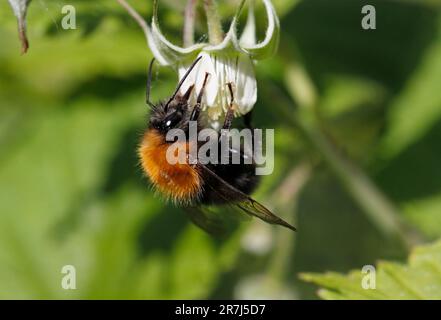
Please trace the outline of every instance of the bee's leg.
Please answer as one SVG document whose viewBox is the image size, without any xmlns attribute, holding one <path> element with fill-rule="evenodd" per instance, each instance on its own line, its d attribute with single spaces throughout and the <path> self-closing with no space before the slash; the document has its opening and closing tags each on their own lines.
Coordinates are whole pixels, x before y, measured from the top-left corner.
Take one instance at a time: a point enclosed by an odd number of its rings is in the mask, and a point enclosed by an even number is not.
<svg viewBox="0 0 441 320">
<path fill-rule="evenodd" d="M 200 114 L 201 108 L 201 103 L 203 95 L 206 85 L 208 79 L 209 73 L 206 73 L 205 76 L 203 84 L 201 90 L 198 95 L 195 107 L 193 109 L 192 113 L 190 117 L 190 121 L 197 121 L 198 118 Z"/>
<path fill-rule="evenodd" d="M 231 125 L 234 115 L 233 105 L 234 101 L 234 96 L 231 83 L 227 83 L 230 93 L 231 99 L 230 103 L 224 122 L 223 129 L 230 129 Z M 253 128 L 251 124 L 252 118 L 252 111 L 251 111 L 244 115 L 244 124 L 246 128 L 253 130 Z"/>
<path fill-rule="evenodd" d="M 155 106 L 150 100 L 151 82 L 152 78 L 152 74 L 153 64 L 155 60 L 155 58 L 153 58 L 150 63 L 149 66 L 147 81 L 146 86 L 146 102 L 151 108 L 155 108 Z"/>
<path fill-rule="evenodd" d="M 233 105 L 234 101 L 234 96 L 231 83 L 229 83 L 227 84 L 230 92 L 231 98 L 231 99 L 227 112 L 225 116 L 224 123 L 222 129 L 225 129 L 230 130 L 234 115 Z"/>
<path fill-rule="evenodd" d="M 194 85 L 191 85 L 187 90 L 182 97 L 186 100 L 188 101 L 188 99 L 189 99 L 192 92 L 194 88 Z"/>
<path fill-rule="evenodd" d="M 222 129 L 224 129 L 227 131 L 222 131 L 221 136 L 220 134 L 219 142 L 222 143 L 222 139 L 228 138 L 229 134 L 228 131 L 231 127 L 234 116 L 234 96 L 233 92 L 232 85 L 231 83 L 227 83 L 230 92 L 231 100 L 229 106 L 229 107 L 225 116 L 224 123 Z M 250 129 L 252 138 L 254 139 L 254 131 L 251 125 L 251 112 L 248 112 L 244 117 L 244 123 L 247 129 Z M 243 146 L 241 146 L 240 150 L 235 150 L 236 152 L 239 151 L 241 156 L 241 161 L 245 161 L 242 163 L 245 163 L 247 156 L 244 152 Z M 234 152 L 234 150 L 230 149 L 230 150 Z"/>
<path fill-rule="evenodd" d="M 224 121 L 222 128 L 221 133 L 218 140 L 220 144 L 224 143 L 225 139 L 227 139 L 229 145 L 230 141 L 229 143 L 230 136 L 229 138 L 229 130 L 231 127 L 234 115 L 233 105 L 234 101 L 234 96 L 231 83 L 227 83 L 230 93 L 231 99 Z"/>
</svg>

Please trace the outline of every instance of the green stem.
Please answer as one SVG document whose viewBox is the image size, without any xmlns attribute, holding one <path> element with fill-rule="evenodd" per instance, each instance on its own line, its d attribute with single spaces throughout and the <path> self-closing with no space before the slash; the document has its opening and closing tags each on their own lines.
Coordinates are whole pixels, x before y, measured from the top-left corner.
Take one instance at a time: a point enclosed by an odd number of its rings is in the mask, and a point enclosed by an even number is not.
<svg viewBox="0 0 441 320">
<path fill-rule="evenodd" d="M 195 11 L 197 0 L 188 0 L 187 4 L 185 8 L 185 16 L 184 25 L 183 42 L 185 47 L 188 47 L 194 44 L 194 37 L 195 15 Z"/>
<path fill-rule="evenodd" d="M 371 221 L 386 235 L 394 235 L 400 237 L 408 246 L 421 241 L 413 234 L 409 234 L 410 231 L 404 223 L 399 213 L 395 207 L 377 187 L 365 173 L 351 161 L 342 155 L 339 151 L 320 130 L 313 128 L 307 124 L 303 117 L 299 117 L 298 123 L 305 135 L 311 143 L 321 154 L 325 161 L 341 182 L 347 191 L 363 210 Z"/>
<path fill-rule="evenodd" d="M 209 40 L 211 44 L 218 44 L 222 42 L 223 38 L 223 32 L 220 19 L 218 13 L 217 8 L 217 4 L 215 0 L 204 0 L 204 7 L 206 14 L 207 19 L 208 31 Z"/>
<path fill-rule="evenodd" d="M 292 214 L 289 216 L 281 216 L 289 221 L 294 221 L 293 224 L 296 225 L 297 207 L 299 194 L 310 178 L 312 168 L 308 162 L 302 161 L 300 164 L 290 171 L 277 189 L 273 193 L 271 197 L 271 203 L 275 204 L 275 211 L 281 213 L 283 212 Z M 272 257 L 268 267 L 268 272 L 269 278 L 276 281 L 281 285 L 285 284 L 289 273 L 289 265 L 295 246 L 295 233 L 281 228 L 277 228 L 276 232 L 276 243 Z"/>
</svg>

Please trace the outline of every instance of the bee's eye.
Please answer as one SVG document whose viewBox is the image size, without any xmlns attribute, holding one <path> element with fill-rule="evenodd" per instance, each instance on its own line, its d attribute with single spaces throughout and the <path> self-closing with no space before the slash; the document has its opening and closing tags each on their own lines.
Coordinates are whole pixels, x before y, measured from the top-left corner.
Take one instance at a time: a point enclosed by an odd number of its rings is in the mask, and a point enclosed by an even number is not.
<svg viewBox="0 0 441 320">
<path fill-rule="evenodd" d="M 163 128 L 167 130 L 173 128 L 180 122 L 182 118 L 182 114 L 178 112 L 176 112 L 167 116 L 163 121 Z"/>
</svg>

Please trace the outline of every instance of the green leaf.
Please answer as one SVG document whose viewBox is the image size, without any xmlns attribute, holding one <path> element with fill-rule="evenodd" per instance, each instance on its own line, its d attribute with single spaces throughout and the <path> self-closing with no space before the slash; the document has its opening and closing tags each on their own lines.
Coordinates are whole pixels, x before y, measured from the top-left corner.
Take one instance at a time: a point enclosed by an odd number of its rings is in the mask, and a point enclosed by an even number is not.
<svg viewBox="0 0 441 320">
<path fill-rule="evenodd" d="M 435 239 L 441 235 L 441 194 L 436 194 L 436 195 L 416 200 L 406 202 L 402 205 L 404 213 L 406 217 L 412 224 L 416 226 L 427 235 Z"/>
<path fill-rule="evenodd" d="M 410 255 L 406 264 L 391 262 L 380 262 L 377 264 L 376 271 L 375 289 L 364 289 L 362 285 L 363 277 L 369 276 L 361 270 L 353 270 L 346 275 L 332 272 L 328 272 L 323 274 L 315 273 L 304 273 L 300 275 L 300 278 L 307 282 L 311 282 L 321 287 L 317 294 L 324 299 L 416 299 L 441 299 L 441 240 L 433 244 L 416 247 Z"/>
<path fill-rule="evenodd" d="M 441 80 L 441 61 L 439 57 L 441 53 L 441 37 L 438 35 L 434 42 L 425 53 L 421 60 L 422 62 L 408 81 L 401 93 L 392 103 L 389 113 L 389 126 L 381 146 L 380 153 L 383 158 L 387 159 L 391 159 L 424 136 L 441 118 L 441 92 L 439 89 L 439 84 Z M 441 32 L 441 18 L 438 21 L 438 34 Z"/>
</svg>

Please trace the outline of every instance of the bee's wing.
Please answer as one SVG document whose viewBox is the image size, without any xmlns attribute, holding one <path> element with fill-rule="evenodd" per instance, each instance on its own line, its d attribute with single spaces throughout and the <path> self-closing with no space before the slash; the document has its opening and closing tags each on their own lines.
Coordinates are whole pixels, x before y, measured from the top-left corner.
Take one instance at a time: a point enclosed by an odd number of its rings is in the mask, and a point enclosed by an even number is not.
<svg viewBox="0 0 441 320">
<path fill-rule="evenodd" d="M 249 196 L 233 186 L 224 180 L 211 170 L 203 164 L 199 164 L 200 168 L 207 174 L 212 178 L 215 179 L 223 186 L 222 191 L 216 190 L 216 188 L 212 188 L 216 193 L 228 203 L 232 203 L 233 204 L 245 212 L 250 215 L 255 216 L 268 223 L 273 224 L 280 225 L 290 229 L 296 232 L 296 228 L 274 214 L 268 209 L 264 206 Z"/>
<path fill-rule="evenodd" d="M 237 218 L 236 221 L 227 215 L 223 214 L 226 212 L 220 214 L 211 208 L 204 206 L 192 206 L 183 208 L 194 224 L 210 234 L 218 237 L 222 237 L 226 235 L 233 230 L 235 225 L 237 225 Z"/>
</svg>

